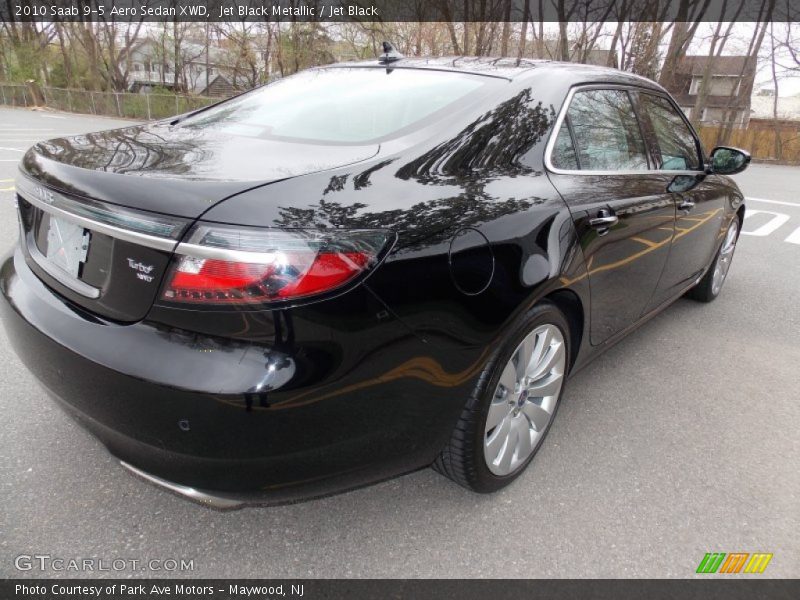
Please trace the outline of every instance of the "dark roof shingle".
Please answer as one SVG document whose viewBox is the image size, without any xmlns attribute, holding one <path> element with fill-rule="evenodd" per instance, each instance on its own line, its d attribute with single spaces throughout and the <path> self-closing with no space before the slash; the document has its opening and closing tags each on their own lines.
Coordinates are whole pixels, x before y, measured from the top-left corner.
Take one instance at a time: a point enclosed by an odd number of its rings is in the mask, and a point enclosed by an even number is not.
<svg viewBox="0 0 800 600">
<path fill-rule="evenodd" d="M 709 60 L 712 60 L 711 71 L 712 75 L 719 75 L 740 76 L 744 73 L 745 75 L 755 72 L 755 60 L 747 56 L 720 56 L 716 57 L 700 56 L 685 56 L 678 62 L 677 71 L 682 74 L 703 75 Z"/>
</svg>

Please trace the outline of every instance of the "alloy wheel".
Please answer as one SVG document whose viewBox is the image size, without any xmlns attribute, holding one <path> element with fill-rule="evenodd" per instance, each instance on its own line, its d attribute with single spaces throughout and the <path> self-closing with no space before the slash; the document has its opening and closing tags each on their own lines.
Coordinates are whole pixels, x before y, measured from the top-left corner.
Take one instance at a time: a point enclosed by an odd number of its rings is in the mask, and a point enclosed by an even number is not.
<svg viewBox="0 0 800 600">
<path fill-rule="evenodd" d="M 551 324 L 545 324 L 534 329 L 519 345 L 504 368 L 492 399 L 487 416 L 484 437 L 484 454 L 487 466 L 492 473 L 499 476 L 507 476 L 522 466 L 537 448 L 553 418 L 563 383 L 566 366 L 566 348 L 563 335 L 559 328 Z"/>
</svg>

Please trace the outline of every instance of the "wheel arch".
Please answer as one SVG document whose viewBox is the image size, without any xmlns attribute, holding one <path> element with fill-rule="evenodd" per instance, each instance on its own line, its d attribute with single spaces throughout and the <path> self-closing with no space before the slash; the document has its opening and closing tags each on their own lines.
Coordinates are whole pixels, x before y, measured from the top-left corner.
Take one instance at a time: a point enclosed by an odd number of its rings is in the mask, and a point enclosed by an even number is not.
<svg viewBox="0 0 800 600">
<path fill-rule="evenodd" d="M 583 303 L 577 293 L 569 289 L 560 289 L 546 295 L 543 299 L 551 302 L 563 313 L 570 327 L 570 371 L 576 363 L 584 333 L 584 326 L 586 319 Z"/>
<path fill-rule="evenodd" d="M 741 229 L 744 223 L 745 215 L 746 208 L 743 202 L 737 210 L 736 214 L 739 221 L 739 234 L 741 233 Z"/>
</svg>

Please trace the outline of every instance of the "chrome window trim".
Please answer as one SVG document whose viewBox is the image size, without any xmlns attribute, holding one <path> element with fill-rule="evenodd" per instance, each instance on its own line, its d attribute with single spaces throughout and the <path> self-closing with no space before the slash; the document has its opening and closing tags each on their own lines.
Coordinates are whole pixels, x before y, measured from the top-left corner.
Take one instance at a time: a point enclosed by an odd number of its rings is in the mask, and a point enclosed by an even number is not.
<svg viewBox="0 0 800 600">
<path fill-rule="evenodd" d="M 44 186 L 25 176 L 19 175 L 15 184 L 17 194 L 26 201 L 47 213 L 64 219 L 88 229 L 114 238 L 158 250 L 173 252 L 179 240 L 154 236 L 125 229 L 104 223 L 79 215 L 75 214 L 52 205 L 38 198 L 26 188 L 31 185 Z M 67 196 L 47 187 L 47 191 L 54 196 L 59 197 L 69 202 L 76 202 Z"/>
<path fill-rule="evenodd" d="M 566 117 L 570 105 L 575 94 L 582 91 L 602 89 L 618 89 L 630 91 L 649 93 L 664 96 L 663 91 L 632 85 L 591 83 L 574 86 L 570 89 L 561 108 L 545 148 L 544 165 L 546 170 L 555 174 L 568 175 L 603 176 L 629 176 L 656 175 L 660 174 L 673 175 L 689 175 L 694 176 L 704 173 L 704 170 L 659 170 L 650 168 L 637 170 L 595 170 L 563 169 L 556 167 L 552 164 L 551 157 L 558 134 Z"/>
</svg>

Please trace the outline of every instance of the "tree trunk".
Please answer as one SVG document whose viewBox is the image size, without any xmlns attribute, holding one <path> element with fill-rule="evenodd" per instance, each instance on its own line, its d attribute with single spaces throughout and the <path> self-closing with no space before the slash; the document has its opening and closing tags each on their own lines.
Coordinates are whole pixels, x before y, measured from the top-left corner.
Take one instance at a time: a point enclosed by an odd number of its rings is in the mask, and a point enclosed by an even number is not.
<svg viewBox="0 0 800 600">
<path fill-rule="evenodd" d="M 501 56 L 508 56 L 509 50 L 509 44 L 511 29 L 511 25 L 510 21 L 511 17 L 511 0 L 504 0 L 504 18 L 501 36 L 501 47 L 500 52 Z"/>
<path fill-rule="evenodd" d="M 778 114 L 779 82 L 776 70 L 776 50 L 773 24 L 770 21 L 771 49 L 771 72 L 774 89 L 773 90 L 773 105 L 772 109 L 773 121 L 774 143 L 774 151 L 775 159 L 779 161 L 783 159 L 783 146 L 781 136 L 781 129 Z"/>
<path fill-rule="evenodd" d="M 55 25 L 64 67 L 66 86 L 70 88 L 74 87 L 72 68 L 71 54 L 67 49 L 64 33 L 64 25 L 60 22 L 56 22 Z"/>
<path fill-rule="evenodd" d="M 523 11 L 523 18 L 518 51 L 517 60 L 520 61 L 524 57 L 527 38 L 527 30 L 529 21 L 531 20 L 530 9 L 528 2 L 526 2 Z"/>
<path fill-rule="evenodd" d="M 538 7 L 538 22 L 537 53 L 538 58 L 544 59 L 545 57 L 544 26 L 543 5 L 544 0 L 539 0 Z"/>
<path fill-rule="evenodd" d="M 757 25 L 748 47 L 747 54 L 748 59 L 743 66 L 739 75 L 740 82 L 744 83 L 744 77 L 750 68 L 756 69 L 758 57 L 768 25 L 771 29 L 772 16 L 775 0 L 770 0 L 768 4 L 763 6 L 758 20 L 764 17 L 763 23 Z M 718 134 L 717 145 L 728 144 L 735 124 L 736 109 L 730 110 L 737 97 L 744 97 L 748 98 L 752 96 L 752 82 L 747 82 L 743 87 L 740 83 L 740 89 L 732 91 L 726 103 L 725 124 Z M 773 51 L 772 58 L 772 66 L 774 67 L 775 57 Z M 762 11 L 766 7 L 766 14 Z"/>
<path fill-rule="evenodd" d="M 440 6 L 450 39 L 454 54 L 458 55 L 462 54 L 455 29 L 454 24 L 450 10 L 450 0 L 440 0 Z"/>
<path fill-rule="evenodd" d="M 606 62 L 606 67 L 620 68 L 620 66 L 617 62 L 616 57 L 616 49 L 619 42 L 624 24 L 624 21 L 620 20 L 618 22 L 613 35 Z"/>
<path fill-rule="evenodd" d="M 683 56 L 685 48 L 691 40 L 688 37 L 688 23 L 685 21 L 686 15 L 679 12 L 678 19 L 674 24 L 671 37 L 659 79 L 659 83 L 668 90 L 674 92 L 674 75 L 681 57 Z M 683 2 L 680 7 L 683 8 Z"/>
<path fill-rule="evenodd" d="M 178 19 L 176 17 L 173 21 L 173 45 L 174 87 L 175 92 L 180 92 L 180 76 L 182 69 L 180 52 L 181 54 L 181 46 Z"/>
<path fill-rule="evenodd" d="M 698 126 L 702 120 L 703 114 L 706 107 L 707 97 L 709 93 L 713 70 L 714 60 L 721 52 L 725 45 L 727 37 L 721 36 L 722 22 L 718 22 L 715 29 L 703 71 L 700 85 L 692 112 L 692 119 Z M 719 48 L 717 50 L 717 44 L 719 44 Z"/>
<path fill-rule="evenodd" d="M 567 16 L 565 10 L 565 0 L 558 0 L 557 10 L 559 19 L 559 59 L 563 61 L 569 61 L 570 57 L 567 22 Z"/>
<path fill-rule="evenodd" d="M 206 22 L 205 27 L 205 36 L 206 40 L 205 49 L 205 91 L 207 95 L 210 84 L 210 76 L 209 72 L 210 64 L 209 50 L 210 42 L 210 33 L 209 24 L 210 23 Z M 234 85 L 235 88 L 235 82 Z"/>
</svg>

